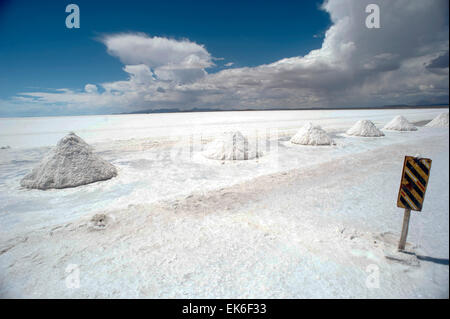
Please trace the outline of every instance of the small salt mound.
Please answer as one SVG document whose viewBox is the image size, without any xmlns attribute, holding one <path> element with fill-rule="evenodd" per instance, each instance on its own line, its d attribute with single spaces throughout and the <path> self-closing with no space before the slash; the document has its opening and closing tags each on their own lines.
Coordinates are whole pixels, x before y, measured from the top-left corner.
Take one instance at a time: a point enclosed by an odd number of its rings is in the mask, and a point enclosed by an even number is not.
<svg viewBox="0 0 450 319">
<path fill-rule="evenodd" d="M 426 125 L 427 127 L 444 128 L 448 128 L 449 126 L 449 114 L 448 112 L 446 113 L 442 113 L 434 119 L 427 124 Z"/>
<path fill-rule="evenodd" d="M 304 145 L 329 145 L 334 144 L 334 142 L 323 129 L 319 126 L 315 126 L 311 123 L 308 123 L 299 130 L 291 139 L 291 143 L 299 144 Z"/>
<path fill-rule="evenodd" d="M 109 179 L 117 175 L 117 171 L 115 167 L 92 152 L 92 148 L 74 133 L 70 133 L 59 141 L 55 149 L 48 154 L 38 166 L 22 179 L 21 186 L 29 188 L 42 189 L 47 189 L 54 188 L 58 189 L 78 186 Z"/>
<path fill-rule="evenodd" d="M 1 146 L 0 149 L 10 149 L 10 146 L 6 145 L 7 146 Z"/>
<path fill-rule="evenodd" d="M 387 130 L 406 131 L 416 131 L 418 127 L 416 127 L 408 121 L 405 117 L 401 116 L 395 116 L 390 122 L 385 125 L 383 129 Z"/>
<path fill-rule="evenodd" d="M 346 132 L 349 135 L 365 137 L 377 137 L 384 136 L 384 133 L 377 128 L 374 123 L 368 120 L 361 120 L 357 122 Z"/>
<path fill-rule="evenodd" d="M 204 156 L 211 159 L 224 160 L 246 160 L 261 157 L 263 153 L 258 151 L 256 143 L 251 145 L 250 144 L 247 138 L 243 136 L 241 132 L 237 131 L 233 132 L 227 132 L 212 142 L 207 145 L 205 150 L 203 153 Z"/>
</svg>

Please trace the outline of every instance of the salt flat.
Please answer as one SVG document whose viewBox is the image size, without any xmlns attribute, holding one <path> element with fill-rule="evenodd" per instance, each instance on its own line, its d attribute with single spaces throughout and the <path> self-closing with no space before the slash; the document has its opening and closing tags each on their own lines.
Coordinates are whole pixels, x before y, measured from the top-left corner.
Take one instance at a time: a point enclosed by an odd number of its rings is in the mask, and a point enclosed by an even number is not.
<svg viewBox="0 0 450 319">
<path fill-rule="evenodd" d="M 0 118 L 0 145 L 8 145 L 15 148 L 23 147 L 27 148 L 43 146 L 53 146 L 63 136 L 72 130 L 89 143 L 116 141 L 133 138 L 149 138 L 162 140 L 175 137 L 198 133 L 209 134 L 216 134 L 228 130 L 237 129 L 247 131 L 252 131 L 256 129 L 275 129 L 282 130 L 297 129 L 311 120 L 325 129 L 335 128 L 347 129 L 359 119 L 370 119 L 376 123 L 387 123 L 396 115 L 404 115 L 411 121 L 430 120 L 448 109 L 427 109 L 383 110 L 335 110 L 305 111 L 255 111 L 221 112 L 171 113 L 128 115 L 107 115 L 85 116 L 10 118 Z"/>
<path fill-rule="evenodd" d="M 7 297 L 134 297 L 231 298 L 386 297 L 437 298 L 448 297 L 448 218 L 449 150 L 448 129 L 427 128 L 419 125 L 415 132 L 384 132 L 386 136 L 378 138 L 346 137 L 344 132 L 359 119 L 371 119 L 380 129 L 396 115 L 401 114 L 411 122 L 428 121 L 446 110 L 423 110 L 231 112 L 215 113 L 135 115 L 32 119 L 1 119 L 0 145 L 10 145 L 10 149 L 0 150 L 0 295 Z M 110 180 L 70 189 L 41 191 L 21 189 L 19 181 L 67 131 L 74 131 L 95 147 L 95 151 L 118 168 L 118 176 Z M 423 212 L 413 213 L 409 237 L 411 257 L 402 263 L 385 257 L 395 255 L 395 241 L 401 229 L 402 211 L 395 207 L 403 156 L 418 154 L 433 158 L 433 167 Z M 247 135 L 258 136 L 264 156 L 256 160 L 231 162 L 206 159 L 201 153 L 205 144 L 222 131 L 239 129 Z M 319 147 L 295 145 L 288 140 L 308 120 L 321 125 L 335 139 L 336 145 Z M 66 268 L 70 264 L 80 265 L 80 289 L 68 289 L 65 284 Z M 380 275 L 380 288 L 368 288 L 366 282 L 370 265 L 378 267 Z M 95 213 L 103 213 L 109 217 L 106 229 L 94 230 L 89 221 Z"/>
</svg>

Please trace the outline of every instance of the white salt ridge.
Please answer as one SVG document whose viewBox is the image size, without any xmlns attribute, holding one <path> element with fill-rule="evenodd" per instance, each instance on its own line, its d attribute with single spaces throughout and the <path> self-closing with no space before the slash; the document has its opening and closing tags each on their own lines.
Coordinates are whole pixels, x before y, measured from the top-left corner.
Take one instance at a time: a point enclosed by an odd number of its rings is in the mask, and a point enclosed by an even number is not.
<svg viewBox="0 0 450 319">
<path fill-rule="evenodd" d="M 93 153 L 90 146 L 74 133 L 70 133 L 59 141 L 55 149 L 50 152 L 43 160 L 40 164 L 21 180 L 21 186 L 29 188 L 40 189 L 49 189 L 54 188 L 58 189 L 78 186 L 109 179 L 117 175 L 117 171 L 114 166 Z"/>
<path fill-rule="evenodd" d="M 10 146 L 6 145 L 7 146 L 0 146 L 0 149 L 10 149 Z"/>
<path fill-rule="evenodd" d="M 384 133 L 378 129 L 372 121 L 366 120 L 361 120 L 357 122 L 348 130 L 347 130 L 346 134 L 355 136 L 368 137 L 379 137 L 384 136 Z"/>
<path fill-rule="evenodd" d="M 203 153 L 204 156 L 210 159 L 223 160 L 245 160 L 257 158 L 262 156 L 262 152 L 258 150 L 258 143 L 249 143 L 248 139 L 239 131 L 234 131 L 232 132 L 227 132 L 207 145 L 205 150 Z"/>
<path fill-rule="evenodd" d="M 427 127 L 444 128 L 448 128 L 449 126 L 449 114 L 448 112 L 446 113 L 442 113 L 439 115 L 434 119 L 427 124 L 426 125 Z"/>
<path fill-rule="evenodd" d="M 410 123 L 405 117 L 399 115 L 395 117 L 390 121 L 390 122 L 385 125 L 383 129 L 387 130 L 406 131 L 416 131 L 417 127 Z"/>
<path fill-rule="evenodd" d="M 309 122 L 298 131 L 291 139 L 291 143 L 299 144 L 304 145 L 330 145 L 334 144 L 334 142 L 323 129 L 319 126 L 315 126 Z"/>
</svg>

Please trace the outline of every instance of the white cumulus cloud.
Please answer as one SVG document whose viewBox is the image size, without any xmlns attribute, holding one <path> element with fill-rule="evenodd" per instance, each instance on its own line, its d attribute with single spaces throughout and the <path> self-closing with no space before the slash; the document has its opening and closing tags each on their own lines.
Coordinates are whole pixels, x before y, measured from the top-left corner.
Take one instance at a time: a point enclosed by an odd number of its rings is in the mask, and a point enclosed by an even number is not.
<svg viewBox="0 0 450 319">
<path fill-rule="evenodd" d="M 88 93 L 96 93 L 97 91 L 98 90 L 96 85 L 90 84 L 86 84 L 85 87 L 85 91 Z"/>
<path fill-rule="evenodd" d="M 323 4 L 322 9 L 329 13 L 333 25 L 325 33 L 321 48 L 313 50 L 304 56 L 288 57 L 275 62 L 254 67 L 230 68 L 214 73 L 208 73 L 208 68 L 214 65 L 212 56 L 204 46 L 186 39 L 177 40 L 137 33 L 110 34 L 101 39 L 110 55 L 119 58 L 128 77 L 124 80 L 98 84 L 103 89 L 100 94 L 95 85 L 87 84 L 83 92 L 69 90 L 50 93 L 28 92 L 20 95 L 20 102 L 41 103 L 66 103 L 71 107 L 88 108 L 110 105 L 121 111 L 170 107 L 184 109 L 196 107 L 237 108 L 304 107 L 325 106 L 364 106 L 405 103 L 415 104 L 448 101 L 448 50 L 449 42 L 448 19 L 448 0 L 413 1 L 407 0 L 329 0 Z M 380 6 L 381 29 L 368 29 L 365 25 L 366 14 L 365 7 L 370 3 L 376 3 Z"/>
</svg>

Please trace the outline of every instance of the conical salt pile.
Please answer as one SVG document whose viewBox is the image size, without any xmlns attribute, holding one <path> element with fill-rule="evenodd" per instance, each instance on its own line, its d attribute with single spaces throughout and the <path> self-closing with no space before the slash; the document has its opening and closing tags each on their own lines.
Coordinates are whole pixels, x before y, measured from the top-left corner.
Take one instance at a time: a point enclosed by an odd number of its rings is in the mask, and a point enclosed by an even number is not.
<svg viewBox="0 0 450 319">
<path fill-rule="evenodd" d="M 212 142 L 207 145 L 205 150 L 203 153 L 204 156 L 211 159 L 224 160 L 246 160 L 261 157 L 263 152 L 259 152 L 257 148 L 258 147 L 257 143 L 251 144 L 248 142 L 247 138 L 243 136 L 241 132 L 237 131 L 232 132 L 227 132 Z"/>
<path fill-rule="evenodd" d="M 449 114 L 448 112 L 446 113 L 442 113 L 434 119 L 427 124 L 426 125 L 427 127 L 444 128 L 448 128 L 449 126 Z"/>
<path fill-rule="evenodd" d="M 304 145 L 329 145 L 334 144 L 334 142 L 323 129 L 319 126 L 315 126 L 311 123 L 308 123 L 300 129 L 291 139 L 291 143 L 299 144 Z"/>
<path fill-rule="evenodd" d="M 394 117 L 390 122 L 385 125 L 383 129 L 387 130 L 406 131 L 415 131 L 418 129 L 414 125 L 409 122 L 405 117 L 399 115 L 399 116 Z"/>
<path fill-rule="evenodd" d="M 92 152 L 92 148 L 74 133 L 70 133 L 59 141 L 55 149 L 48 154 L 38 166 L 22 179 L 21 184 L 23 187 L 39 189 L 47 189 L 54 188 L 58 189 L 78 186 L 109 179 L 117 175 L 117 171 L 115 167 Z"/>
<path fill-rule="evenodd" d="M 368 120 L 361 120 L 357 122 L 346 132 L 349 135 L 365 137 L 377 137 L 384 136 L 384 133 L 377 128 L 374 123 Z"/>
</svg>

